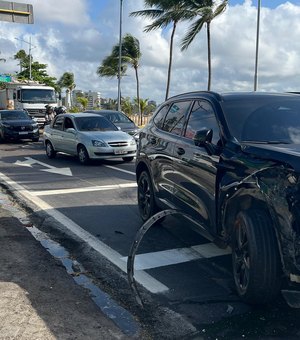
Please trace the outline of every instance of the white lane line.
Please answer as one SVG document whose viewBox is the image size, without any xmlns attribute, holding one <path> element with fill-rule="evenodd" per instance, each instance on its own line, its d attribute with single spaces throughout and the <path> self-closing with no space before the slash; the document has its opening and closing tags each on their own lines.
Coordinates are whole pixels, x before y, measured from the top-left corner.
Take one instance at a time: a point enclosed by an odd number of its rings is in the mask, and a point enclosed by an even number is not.
<svg viewBox="0 0 300 340">
<path fill-rule="evenodd" d="M 62 224 L 72 232 L 115 265 L 120 268 L 123 272 L 127 273 L 127 265 L 121 258 L 123 257 L 117 252 L 102 242 L 82 228 L 77 224 L 44 201 L 38 197 L 32 195 L 31 192 L 25 189 L 19 184 L 0 172 L 0 179 L 7 184 L 10 188 L 14 190 L 14 194 L 18 196 L 22 199 L 29 200 L 39 208 L 48 214 Z M 138 271 L 135 275 L 135 280 L 142 285 L 152 293 L 160 293 L 168 291 L 168 287 L 163 284 L 148 274 L 143 271 Z"/>
<path fill-rule="evenodd" d="M 79 193 L 86 192 L 99 191 L 110 190 L 126 188 L 134 188 L 138 185 L 134 182 L 131 183 L 128 183 L 112 185 L 97 186 L 81 188 L 61 189 L 46 190 L 40 191 L 33 191 L 32 190 L 31 195 L 36 196 L 46 196 L 50 195 L 67 194 Z"/>
<path fill-rule="evenodd" d="M 105 167 L 109 168 L 122 172 L 136 176 L 136 174 L 137 173 L 133 172 L 126 170 L 118 168 L 113 166 L 105 165 Z"/>
<path fill-rule="evenodd" d="M 134 270 L 143 270 L 155 268 L 187 262 L 204 258 L 208 258 L 220 256 L 230 254 L 231 252 L 230 248 L 224 249 L 218 248 L 215 244 L 211 243 L 208 243 L 200 245 L 193 246 L 190 248 L 180 248 L 142 254 L 135 255 Z M 127 263 L 127 257 L 123 257 L 122 260 Z"/>
</svg>

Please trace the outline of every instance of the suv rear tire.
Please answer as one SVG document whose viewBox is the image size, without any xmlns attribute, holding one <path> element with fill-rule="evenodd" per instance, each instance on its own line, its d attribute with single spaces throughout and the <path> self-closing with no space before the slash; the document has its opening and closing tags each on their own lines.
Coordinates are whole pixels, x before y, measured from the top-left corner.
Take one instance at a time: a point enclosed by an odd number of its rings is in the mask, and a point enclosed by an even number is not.
<svg viewBox="0 0 300 340">
<path fill-rule="evenodd" d="M 149 174 L 147 171 L 143 171 L 140 175 L 138 179 L 138 204 L 140 215 L 142 219 L 144 222 L 146 221 L 157 212 L 158 212 L 158 208 L 156 205 L 154 195 L 153 185 Z"/>
</svg>

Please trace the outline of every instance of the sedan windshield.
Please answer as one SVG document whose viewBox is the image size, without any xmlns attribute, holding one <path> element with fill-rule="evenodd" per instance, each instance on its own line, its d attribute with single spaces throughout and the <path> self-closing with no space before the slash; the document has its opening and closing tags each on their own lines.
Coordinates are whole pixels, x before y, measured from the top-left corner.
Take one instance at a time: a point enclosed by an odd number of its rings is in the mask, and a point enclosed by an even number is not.
<svg viewBox="0 0 300 340">
<path fill-rule="evenodd" d="M 245 96 L 237 97 L 233 99 L 225 100 L 222 104 L 228 126 L 231 133 L 235 138 L 241 142 L 276 143 L 289 143 L 300 144 L 300 96 L 267 96 L 263 95 L 254 97 Z"/>
<path fill-rule="evenodd" d="M 131 123 L 131 120 L 125 115 L 117 112 L 109 113 L 102 113 L 100 110 L 100 114 L 104 116 L 104 117 L 108 119 L 115 124 L 120 123 Z"/>
<path fill-rule="evenodd" d="M 27 120 L 31 118 L 25 113 L 27 112 L 21 111 L 5 111 L 0 113 L 1 120 Z"/>
<path fill-rule="evenodd" d="M 118 131 L 118 128 L 113 124 L 109 121 L 103 117 L 97 116 L 93 117 L 76 117 L 75 120 L 76 125 L 78 130 L 81 131 Z"/>
</svg>

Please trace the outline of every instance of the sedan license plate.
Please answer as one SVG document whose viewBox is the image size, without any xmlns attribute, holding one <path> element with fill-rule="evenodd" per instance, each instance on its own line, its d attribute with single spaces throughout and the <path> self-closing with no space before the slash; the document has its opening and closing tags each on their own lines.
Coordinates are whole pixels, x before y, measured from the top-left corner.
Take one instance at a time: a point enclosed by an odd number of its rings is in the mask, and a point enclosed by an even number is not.
<svg viewBox="0 0 300 340">
<path fill-rule="evenodd" d="M 28 132 L 19 132 L 19 135 L 24 135 L 28 134 Z"/>
<path fill-rule="evenodd" d="M 119 155 L 120 154 L 127 154 L 127 151 L 125 150 L 114 150 L 114 153 Z"/>
</svg>

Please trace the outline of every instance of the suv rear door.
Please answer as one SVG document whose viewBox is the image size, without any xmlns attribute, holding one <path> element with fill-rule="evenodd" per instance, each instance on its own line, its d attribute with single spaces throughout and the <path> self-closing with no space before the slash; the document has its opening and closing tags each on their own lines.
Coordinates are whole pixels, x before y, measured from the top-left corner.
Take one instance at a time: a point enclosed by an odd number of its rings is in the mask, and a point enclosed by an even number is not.
<svg viewBox="0 0 300 340">
<path fill-rule="evenodd" d="M 174 200 L 176 207 L 181 209 L 190 215 L 202 224 L 205 228 L 214 232 L 216 225 L 216 182 L 217 166 L 219 159 L 219 155 L 211 155 L 205 147 L 196 145 L 193 139 L 197 131 L 209 129 L 213 129 L 213 137 L 212 141 L 216 146 L 220 141 L 219 126 L 212 106 L 207 100 L 195 100 L 187 120 L 183 134 L 177 141 L 174 151 L 174 161 L 173 165 L 174 171 L 173 177 L 174 181 Z"/>
<path fill-rule="evenodd" d="M 150 167 L 152 170 L 153 181 L 155 188 L 157 197 L 169 206 L 172 206 L 174 192 L 172 173 L 173 175 L 173 156 L 176 143 L 183 130 L 185 116 L 191 103 L 190 101 L 180 101 L 182 102 L 164 105 L 155 116 L 151 127 L 146 130 L 147 135 L 146 138 L 147 139 L 146 150 L 148 160 L 151 164 Z"/>
</svg>

